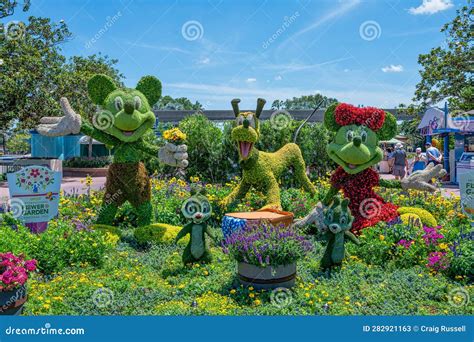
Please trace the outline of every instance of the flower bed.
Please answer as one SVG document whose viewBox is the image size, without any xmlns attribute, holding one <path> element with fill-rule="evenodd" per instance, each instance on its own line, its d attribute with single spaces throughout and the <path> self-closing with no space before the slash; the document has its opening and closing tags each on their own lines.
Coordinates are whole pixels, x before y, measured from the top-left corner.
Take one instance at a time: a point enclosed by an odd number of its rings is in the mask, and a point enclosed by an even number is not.
<svg viewBox="0 0 474 342">
<path fill-rule="evenodd" d="M 348 243 L 348 249 L 351 255 L 328 275 L 319 271 L 319 262 L 324 251 L 324 243 L 312 234 L 304 237 L 315 247 L 298 261 L 296 287 L 276 297 L 273 292 L 241 287 L 238 282 L 235 259 L 223 252 L 220 245 L 215 244 L 210 248 L 215 260 L 210 264 L 195 264 L 190 267 L 183 267 L 181 257 L 184 246 L 173 244 L 171 237 L 143 250 L 137 243 L 134 236 L 135 215 L 129 206 L 120 209 L 116 224 L 121 235 L 105 230 L 94 230 L 92 225 L 97 215 L 102 193 L 89 189 L 87 194 L 61 197 L 59 217 L 51 222 L 47 233 L 37 236 L 32 235 L 14 220 L 4 219 L 0 232 L 6 238 L 0 240 L 0 252 L 12 251 L 16 253 L 24 252 L 26 257 L 38 259 L 39 274 L 33 274 L 27 285 L 29 297 L 24 314 L 31 315 L 61 314 L 70 315 L 177 315 L 270 315 L 283 314 L 306 315 L 322 314 L 341 315 L 437 315 L 474 314 L 474 309 L 466 300 L 473 297 L 472 274 L 473 237 L 468 219 L 460 212 L 459 197 L 443 198 L 439 194 L 427 195 L 415 191 L 381 190 L 379 195 L 399 206 L 415 206 L 430 211 L 437 219 L 439 227 L 423 227 L 400 222 L 380 223 L 375 227 L 363 230 L 360 247 Z M 179 212 L 183 200 L 189 197 L 190 183 L 175 179 L 166 180 L 152 179 L 154 220 L 181 227 L 185 222 Z M 304 216 L 328 189 L 328 180 L 324 179 L 315 184 L 319 194 L 312 198 L 299 189 L 282 190 L 283 210 L 294 212 L 296 217 Z M 233 184 L 202 184 L 196 176 L 190 180 L 207 188 L 209 200 L 213 206 L 213 216 L 209 222 L 217 238 L 221 238 L 220 223 L 224 213 L 218 204 L 230 191 Z M 240 204 L 228 211 L 252 211 L 263 205 L 261 195 L 250 192 Z M 281 255 L 269 254 L 269 264 L 280 262 Z M 91 186 L 91 179 L 83 184 L 86 188 Z M 260 262 L 257 253 L 251 259 Z M 267 256 L 261 254 L 261 259 L 264 264 Z"/>
</svg>

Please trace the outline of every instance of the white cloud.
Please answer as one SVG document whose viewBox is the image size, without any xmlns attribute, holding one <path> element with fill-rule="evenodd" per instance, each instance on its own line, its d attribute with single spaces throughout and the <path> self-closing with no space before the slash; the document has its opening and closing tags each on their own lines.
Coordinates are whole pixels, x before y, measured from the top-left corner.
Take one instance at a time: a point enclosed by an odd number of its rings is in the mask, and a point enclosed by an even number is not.
<svg viewBox="0 0 474 342">
<path fill-rule="evenodd" d="M 210 58 L 206 57 L 207 58 L 204 58 L 198 61 L 198 64 L 209 64 L 210 62 Z"/>
<path fill-rule="evenodd" d="M 402 65 L 395 65 L 391 64 L 390 66 L 386 66 L 381 69 L 384 73 L 395 73 L 402 72 L 404 70 Z"/>
<path fill-rule="evenodd" d="M 282 80 L 282 76 L 280 75 L 278 75 L 274 77 L 274 80 L 278 81 Z"/>
<path fill-rule="evenodd" d="M 453 4 L 451 0 L 423 0 L 421 5 L 417 7 L 413 7 L 408 10 L 411 14 L 415 15 L 432 14 L 451 8 Z"/>
<path fill-rule="evenodd" d="M 248 83 L 253 83 L 257 81 L 257 79 L 255 78 L 249 78 L 245 81 Z"/>
</svg>

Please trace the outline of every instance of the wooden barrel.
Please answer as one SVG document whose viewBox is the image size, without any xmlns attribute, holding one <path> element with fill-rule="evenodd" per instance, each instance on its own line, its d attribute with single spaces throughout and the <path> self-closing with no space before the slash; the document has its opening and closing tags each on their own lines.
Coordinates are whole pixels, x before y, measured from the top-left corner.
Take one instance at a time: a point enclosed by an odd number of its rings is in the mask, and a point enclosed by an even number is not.
<svg viewBox="0 0 474 342">
<path fill-rule="evenodd" d="M 247 224 L 257 224 L 263 221 L 269 222 L 270 224 L 277 225 L 281 224 L 285 226 L 290 226 L 293 222 L 294 216 L 292 212 L 287 212 L 271 209 L 265 209 L 265 210 L 253 212 L 241 212 L 227 213 L 224 217 L 222 223 L 222 230 L 225 238 L 226 237 L 245 226 Z"/>
<path fill-rule="evenodd" d="M 241 284 L 248 287 L 251 286 L 257 289 L 273 289 L 281 287 L 290 288 L 295 285 L 296 271 L 296 263 L 288 265 L 275 267 L 271 266 L 264 267 L 264 268 L 242 262 L 238 263 L 238 276 Z"/>
<path fill-rule="evenodd" d="M 23 307 L 27 299 L 26 286 L 23 286 L 11 291 L 0 292 L 0 315 L 19 315 L 22 313 Z"/>
</svg>

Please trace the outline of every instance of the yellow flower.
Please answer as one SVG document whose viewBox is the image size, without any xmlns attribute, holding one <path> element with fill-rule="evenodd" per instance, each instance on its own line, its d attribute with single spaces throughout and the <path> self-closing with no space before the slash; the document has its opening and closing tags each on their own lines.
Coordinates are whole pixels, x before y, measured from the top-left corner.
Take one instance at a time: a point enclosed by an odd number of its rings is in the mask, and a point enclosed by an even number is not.
<svg viewBox="0 0 474 342">
<path fill-rule="evenodd" d="M 380 240 L 383 241 L 384 241 L 385 237 L 384 235 L 380 234 L 379 237 Z"/>
<path fill-rule="evenodd" d="M 206 270 L 204 270 L 203 274 L 206 276 L 210 275 L 208 274 L 210 273 Z"/>
<path fill-rule="evenodd" d="M 440 249 L 446 250 L 448 247 L 449 246 L 445 243 L 440 243 L 439 245 Z"/>
<path fill-rule="evenodd" d="M 254 293 L 250 293 L 249 296 L 250 298 L 254 298 L 255 296 L 255 294 Z"/>
<path fill-rule="evenodd" d="M 253 291 L 254 289 L 251 285 L 249 288 L 250 291 Z"/>
<path fill-rule="evenodd" d="M 257 298 L 254 302 L 254 304 L 258 306 L 259 305 L 261 304 L 261 301 L 258 299 Z"/>
<path fill-rule="evenodd" d="M 305 297 L 308 298 L 310 297 L 310 294 L 309 293 L 305 293 Z"/>
<path fill-rule="evenodd" d="M 235 291 L 237 290 L 234 289 L 230 290 L 231 295 L 232 294 L 235 294 L 237 292 Z"/>
</svg>

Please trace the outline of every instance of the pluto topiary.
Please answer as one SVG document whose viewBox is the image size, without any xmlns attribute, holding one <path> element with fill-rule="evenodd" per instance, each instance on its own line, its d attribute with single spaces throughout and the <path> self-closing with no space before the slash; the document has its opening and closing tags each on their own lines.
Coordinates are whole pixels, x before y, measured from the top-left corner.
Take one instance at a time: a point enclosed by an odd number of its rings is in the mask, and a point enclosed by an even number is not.
<svg viewBox="0 0 474 342">
<path fill-rule="evenodd" d="M 152 219 L 151 188 L 147 171 L 143 163 L 144 158 L 158 157 L 160 161 L 171 166 L 184 167 L 188 165 L 187 158 L 186 145 L 175 145 L 168 142 L 162 149 L 148 143 L 143 139 L 145 134 L 151 131 L 155 123 L 155 115 L 152 110 L 152 105 L 157 102 L 161 95 L 161 82 L 153 76 L 146 76 L 141 79 L 135 89 L 119 88 L 115 85 L 112 79 L 105 75 L 95 75 L 88 81 L 88 95 L 93 102 L 102 109 L 94 115 L 92 124 L 88 122 L 74 112 L 66 98 L 61 98 L 61 104 L 65 117 L 43 117 L 37 129 L 39 133 L 48 136 L 59 136 L 71 134 L 76 134 L 80 132 L 114 148 L 114 161 L 109 167 L 106 183 L 106 189 L 102 207 L 99 212 L 97 223 L 111 225 L 119 207 L 127 201 L 131 203 L 138 215 L 138 226 L 150 225 Z"/>
<path fill-rule="evenodd" d="M 288 143 L 274 153 L 260 151 L 254 147 L 260 136 L 259 123 L 259 118 L 266 101 L 263 99 L 258 99 L 256 112 L 240 112 L 238 105 L 240 99 L 233 99 L 232 106 L 236 117 L 235 126 L 232 130 L 231 135 L 232 140 L 236 143 L 239 155 L 239 160 L 242 171 L 242 179 L 240 183 L 224 200 L 222 204 L 226 207 L 235 201 L 244 197 L 252 187 L 261 192 L 265 195 L 265 205 L 262 209 L 266 208 L 281 209 L 280 192 L 278 181 L 283 172 L 293 167 L 294 175 L 306 191 L 312 194 L 316 192 L 314 185 L 312 184 L 306 174 L 306 167 L 299 147 L 293 143 Z"/>
</svg>

